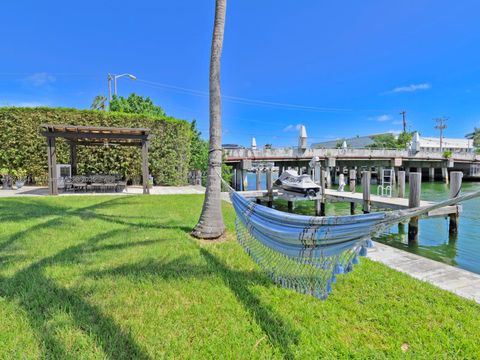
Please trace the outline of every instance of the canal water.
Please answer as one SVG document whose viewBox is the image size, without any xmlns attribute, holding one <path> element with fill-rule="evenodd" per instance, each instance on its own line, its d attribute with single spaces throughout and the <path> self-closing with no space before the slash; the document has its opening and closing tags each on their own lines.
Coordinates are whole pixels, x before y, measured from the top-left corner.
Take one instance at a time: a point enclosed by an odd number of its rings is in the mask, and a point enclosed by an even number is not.
<svg viewBox="0 0 480 360">
<path fill-rule="evenodd" d="M 419 231 L 418 242 L 409 245 L 407 237 L 408 225 L 396 225 L 373 240 L 429 258 L 480 274 L 480 197 L 463 203 L 463 211 L 460 216 L 460 221 L 458 232 L 455 236 L 450 236 L 448 229 L 448 218 L 435 218 L 421 219 L 419 223 Z M 423 182 L 422 187 L 422 200 L 438 201 L 447 199 L 449 194 L 449 187 L 442 182 Z M 326 208 L 326 215 L 348 215 L 350 211 L 350 203 L 327 203 Z M 314 202 L 310 201 L 297 202 L 294 212 L 299 214 L 314 215 Z M 462 193 L 480 190 L 480 183 L 466 182 L 462 184 Z M 277 199 L 274 203 L 274 207 L 282 211 L 287 211 L 287 202 Z M 249 190 L 255 190 L 255 174 L 248 174 Z M 262 189 L 266 188 L 265 174 L 262 174 Z M 376 186 L 372 184 L 372 193 L 376 193 Z M 356 206 L 360 213 L 360 205 Z M 359 187 L 356 191 L 362 191 Z"/>
</svg>

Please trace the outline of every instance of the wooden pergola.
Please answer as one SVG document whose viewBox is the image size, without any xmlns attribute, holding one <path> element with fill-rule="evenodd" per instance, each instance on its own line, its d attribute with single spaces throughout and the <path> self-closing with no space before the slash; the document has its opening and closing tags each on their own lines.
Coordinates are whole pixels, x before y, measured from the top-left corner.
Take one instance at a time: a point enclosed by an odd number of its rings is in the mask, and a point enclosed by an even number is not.
<svg viewBox="0 0 480 360">
<path fill-rule="evenodd" d="M 48 173 L 49 195 L 58 195 L 57 173 L 56 160 L 56 138 L 64 138 L 70 144 L 70 155 L 72 175 L 77 175 L 77 146 L 102 146 L 112 144 L 123 146 L 134 146 L 142 148 L 142 160 L 143 194 L 149 194 L 149 190 L 147 184 L 149 174 L 148 165 L 148 152 L 149 134 L 150 130 L 145 128 L 127 128 L 62 125 L 43 124 L 40 126 L 42 134 L 46 137 L 48 150 Z"/>
</svg>

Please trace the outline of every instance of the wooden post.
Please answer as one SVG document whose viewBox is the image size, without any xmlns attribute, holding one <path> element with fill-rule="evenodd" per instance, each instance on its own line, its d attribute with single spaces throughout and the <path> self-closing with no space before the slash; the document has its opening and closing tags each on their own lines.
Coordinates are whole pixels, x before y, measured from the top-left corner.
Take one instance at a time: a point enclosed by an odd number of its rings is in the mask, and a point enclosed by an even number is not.
<svg viewBox="0 0 480 360">
<path fill-rule="evenodd" d="M 284 169 L 284 168 L 283 164 L 280 164 L 279 167 L 278 174 L 279 176 L 283 173 Z"/>
<path fill-rule="evenodd" d="M 266 182 L 268 194 L 268 207 L 272 207 L 273 205 L 273 179 L 272 172 L 271 168 L 268 168 L 267 171 L 266 176 L 267 174 Z"/>
<path fill-rule="evenodd" d="M 377 172 L 377 184 L 381 185 L 383 180 L 383 167 L 378 167 L 376 168 Z"/>
<path fill-rule="evenodd" d="M 356 170 L 353 169 L 349 171 L 349 188 L 350 192 L 354 193 L 356 190 Z"/>
<path fill-rule="evenodd" d="M 325 216 L 326 212 L 326 197 L 325 193 L 326 183 L 327 171 L 323 170 L 321 170 L 321 179 L 320 177 L 321 183 L 322 193 L 321 200 L 316 200 L 320 202 L 320 204 L 318 205 L 320 209 L 319 208 L 320 216 Z"/>
<path fill-rule="evenodd" d="M 444 167 L 443 169 L 442 167 L 442 176 L 446 184 L 449 184 L 449 179 L 448 168 Z"/>
<path fill-rule="evenodd" d="M 450 173 L 450 198 L 454 198 L 459 196 L 460 194 L 462 184 L 463 172 L 454 171 Z M 459 215 L 458 211 L 455 213 L 449 215 L 449 234 L 457 234 L 458 232 Z"/>
<path fill-rule="evenodd" d="M 314 175 L 313 180 L 316 184 L 321 185 L 321 177 L 322 173 L 321 166 L 320 162 L 316 162 L 314 168 Z"/>
<path fill-rule="evenodd" d="M 49 136 L 47 139 L 47 144 L 48 166 L 48 177 L 49 195 L 58 195 L 57 175 L 56 166 L 56 142 L 54 137 Z"/>
<path fill-rule="evenodd" d="M 420 205 L 421 190 L 422 174 L 419 172 L 411 172 L 409 179 L 410 188 L 409 199 L 409 208 L 419 207 Z M 410 219 L 408 230 L 408 242 L 416 242 L 418 239 L 418 217 L 414 217 Z"/>
<path fill-rule="evenodd" d="M 363 198 L 363 212 L 368 214 L 371 210 L 370 201 L 370 194 L 371 176 L 371 172 L 369 171 L 364 171 L 362 174 L 362 178 Z"/>
<path fill-rule="evenodd" d="M 332 176 L 331 178 L 332 171 L 331 167 L 328 167 L 328 168 L 326 176 L 326 187 L 330 189 L 332 186 Z"/>
<path fill-rule="evenodd" d="M 256 171 L 256 190 L 261 190 L 261 172 L 258 168 Z M 257 198 L 256 201 L 259 204 L 261 204 L 261 199 L 259 198 Z"/>
<path fill-rule="evenodd" d="M 400 198 L 404 198 L 405 196 L 405 180 L 406 176 L 405 171 L 398 171 L 398 197 Z"/>
<path fill-rule="evenodd" d="M 392 180 L 392 191 L 393 189 L 393 188 L 396 184 L 397 180 L 397 175 L 398 169 L 394 168 L 393 168 L 391 172 Z"/>
<path fill-rule="evenodd" d="M 231 182 L 232 182 L 231 186 L 236 190 L 239 190 L 236 187 L 237 170 L 236 168 L 233 168 L 233 173 Z"/>
<path fill-rule="evenodd" d="M 349 171 L 349 188 L 350 192 L 355 193 L 356 189 L 356 170 L 353 169 Z M 350 214 L 353 215 L 355 214 L 355 202 L 350 202 Z"/>
<path fill-rule="evenodd" d="M 236 173 L 236 183 L 235 188 L 236 186 L 236 191 L 240 191 L 242 190 L 241 185 L 242 187 L 242 171 L 239 166 L 238 168 L 237 166 Z"/>
<path fill-rule="evenodd" d="M 261 172 L 258 168 L 256 171 L 256 190 L 261 190 Z"/>
<path fill-rule="evenodd" d="M 293 212 L 294 206 L 293 207 L 293 203 L 292 201 L 288 201 L 288 212 L 291 212 L 289 213 Z"/>
<path fill-rule="evenodd" d="M 75 143 L 74 142 L 70 142 L 70 158 L 71 172 L 72 176 L 78 175 L 77 174 L 77 148 Z"/>
<path fill-rule="evenodd" d="M 149 174 L 148 163 L 148 141 L 143 139 L 142 144 L 142 167 L 143 187 L 143 194 L 149 194 L 150 192 L 149 188 L 148 187 Z"/>
<path fill-rule="evenodd" d="M 338 190 L 344 191 L 345 184 L 345 180 L 344 175 L 342 172 L 339 176 L 339 186 Z M 343 183 L 343 187 L 342 185 Z"/>
<path fill-rule="evenodd" d="M 435 179 L 435 168 L 431 167 L 433 168 L 429 168 L 429 179 L 430 181 L 434 181 Z"/>
<path fill-rule="evenodd" d="M 243 191 L 247 191 L 248 189 L 248 171 L 245 169 L 243 169 L 242 172 L 242 183 Z"/>
</svg>

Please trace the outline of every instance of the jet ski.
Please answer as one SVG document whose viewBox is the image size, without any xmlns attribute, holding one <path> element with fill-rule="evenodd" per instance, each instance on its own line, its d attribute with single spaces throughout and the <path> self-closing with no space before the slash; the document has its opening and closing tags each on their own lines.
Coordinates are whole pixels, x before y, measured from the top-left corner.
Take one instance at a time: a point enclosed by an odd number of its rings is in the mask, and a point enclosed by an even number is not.
<svg viewBox="0 0 480 360">
<path fill-rule="evenodd" d="M 291 170 L 285 170 L 280 176 L 274 183 L 275 186 L 288 192 L 292 192 L 305 195 L 305 197 L 312 198 L 316 197 L 319 192 L 321 191 L 321 187 L 313 182 L 309 175 L 298 175 L 297 171 Z"/>
</svg>

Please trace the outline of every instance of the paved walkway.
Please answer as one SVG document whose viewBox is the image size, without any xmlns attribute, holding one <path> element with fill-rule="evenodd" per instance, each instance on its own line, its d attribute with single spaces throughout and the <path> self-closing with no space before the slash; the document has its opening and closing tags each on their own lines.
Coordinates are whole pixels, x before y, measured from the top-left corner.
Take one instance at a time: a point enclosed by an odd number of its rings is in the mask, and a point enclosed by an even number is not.
<svg viewBox="0 0 480 360">
<path fill-rule="evenodd" d="M 204 194 L 205 188 L 201 186 L 196 186 L 190 185 L 188 186 L 181 186 L 177 187 L 169 186 L 155 186 L 149 191 L 153 195 L 163 195 L 186 194 Z M 48 188 L 42 187 L 26 186 L 18 190 L 0 190 L 0 198 L 5 197 L 30 196 L 48 196 Z M 59 196 L 86 195 L 92 196 L 99 195 L 136 195 L 144 193 L 142 187 L 138 186 L 129 186 L 126 191 L 117 193 L 115 192 L 78 192 L 74 193 L 72 192 L 59 194 Z"/>
<path fill-rule="evenodd" d="M 398 271 L 408 274 L 413 277 L 427 282 L 445 290 L 449 291 L 465 298 L 473 300 L 480 304 L 480 275 L 426 258 L 376 242 L 375 247 L 369 250 L 367 257 L 373 260 L 384 264 Z"/>
</svg>

